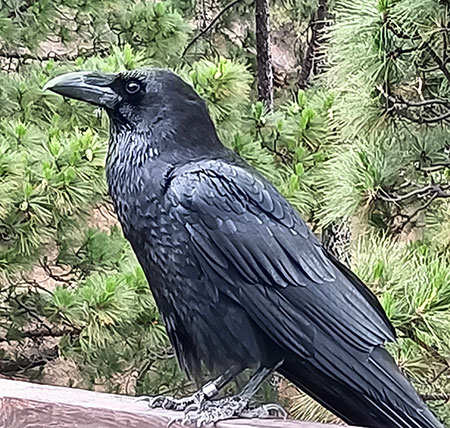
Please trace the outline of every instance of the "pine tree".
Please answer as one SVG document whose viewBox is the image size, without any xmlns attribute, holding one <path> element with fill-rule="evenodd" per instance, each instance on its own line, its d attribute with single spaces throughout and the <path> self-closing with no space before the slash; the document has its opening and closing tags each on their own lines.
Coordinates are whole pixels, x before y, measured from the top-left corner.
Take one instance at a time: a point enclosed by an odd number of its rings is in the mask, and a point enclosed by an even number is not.
<svg viewBox="0 0 450 428">
<path fill-rule="evenodd" d="M 353 266 L 378 296 L 399 334 L 399 341 L 391 349 L 399 364 L 434 410 L 448 423 L 450 419 L 449 395 L 450 391 L 450 263 L 448 242 L 450 182 L 450 160 L 447 139 L 448 131 L 450 74 L 447 69 L 449 13 L 449 3 L 437 1 L 381 0 L 374 3 L 364 1 L 350 2 L 336 1 L 336 21 L 330 33 L 328 54 L 329 68 L 321 83 L 335 95 L 331 123 L 337 133 L 321 179 L 322 203 L 317 217 L 323 226 L 347 217 L 350 221 L 354 237 Z"/>
<path fill-rule="evenodd" d="M 275 86 L 273 112 L 258 100 L 255 22 L 255 8 L 251 0 L 155 1 L 75 1 L 3 1 L 0 11 L 0 195 L 0 374 L 136 394 L 184 394 L 195 387 L 179 370 L 144 276 L 116 223 L 106 192 L 103 168 L 107 144 L 107 117 L 89 106 L 40 91 L 47 79 L 66 71 L 92 69 L 115 71 L 147 66 L 171 67 L 191 83 L 206 101 L 222 141 L 266 175 L 299 211 L 318 234 L 335 224 L 351 225 L 351 247 L 342 254 L 379 297 L 400 334 L 399 344 L 392 347 L 393 355 L 445 422 L 450 420 L 450 364 L 450 238 L 448 194 L 449 150 L 446 140 L 449 82 L 447 68 L 448 3 L 437 0 L 379 0 L 377 5 L 360 0 L 311 1 L 287 0 L 270 4 L 272 40 L 280 33 L 292 37 L 297 62 Z M 331 417 L 303 394 L 293 401 L 294 416 L 322 421 Z M 69 373 L 64 379 L 55 377 L 59 366 Z M 275 78 L 280 73 L 274 60 Z"/>
</svg>

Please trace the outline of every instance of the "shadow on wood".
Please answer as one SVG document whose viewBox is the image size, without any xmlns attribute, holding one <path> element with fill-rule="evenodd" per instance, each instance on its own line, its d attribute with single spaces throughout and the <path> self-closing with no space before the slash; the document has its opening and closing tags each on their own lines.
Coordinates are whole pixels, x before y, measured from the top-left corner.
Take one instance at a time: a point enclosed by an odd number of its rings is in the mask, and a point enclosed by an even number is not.
<svg viewBox="0 0 450 428">
<path fill-rule="evenodd" d="M 35 384 L 24 382 L 0 379 L 0 428 L 131 428 L 165 428 L 170 420 L 181 414 L 173 411 L 149 410 L 145 401 L 138 401 L 133 397 L 87 391 L 78 389 Z M 237 419 L 218 423 L 217 428 L 325 428 L 330 426 L 289 420 L 271 419 Z M 177 428 L 176 424 L 172 427 Z"/>
</svg>

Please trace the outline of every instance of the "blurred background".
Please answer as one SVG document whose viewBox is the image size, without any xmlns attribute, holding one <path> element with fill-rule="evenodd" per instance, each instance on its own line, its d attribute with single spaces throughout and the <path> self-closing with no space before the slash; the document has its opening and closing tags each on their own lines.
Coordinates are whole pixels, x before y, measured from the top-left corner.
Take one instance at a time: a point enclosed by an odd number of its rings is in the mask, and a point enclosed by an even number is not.
<svg viewBox="0 0 450 428">
<path fill-rule="evenodd" d="M 449 425 L 450 419 L 450 76 L 449 62 L 450 2 L 446 0 L 278 0 L 177 0 L 168 1 L 110 0 L 0 0 L 0 376 L 135 395 L 185 394 L 196 387 L 180 372 L 144 276 L 118 226 L 105 188 L 104 169 L 108 135 L 107 115 L 87 105 L 40 90 L 50 77 L 72 70 L 120 71 L 142 67 L 170 67 L 191 83 L 207 103 L 222 141 L 267 176 L 300 212 L 327 247 L 364 280 L 377 295 L 398 332 L 399 342 L 388 347 L 428 404 Z M 333 416 L 281 379 L 276 378 L 262 390 L 260 399 L 276 399 L 289 407 L 294 418 L 337 422 Z"/>
</svg>

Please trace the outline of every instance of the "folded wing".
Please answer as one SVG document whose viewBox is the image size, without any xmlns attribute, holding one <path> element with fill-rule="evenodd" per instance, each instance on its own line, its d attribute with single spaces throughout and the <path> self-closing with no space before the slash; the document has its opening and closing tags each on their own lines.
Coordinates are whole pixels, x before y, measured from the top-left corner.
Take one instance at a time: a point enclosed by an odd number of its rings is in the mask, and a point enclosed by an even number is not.
<svg viewBox="0 0 450 428">
<path fill-rule="evenodd" d="M 202 268 L 218 291 L 233 297 L 274 341 L 284 348 L 303 358 L 311 356 L 317 348 L 317 338 L 325 335 L 338 338 L 346 349 L 369 354 L 374 347 L 394 339 L 394 331 L 376 298 L 356 276 L 327 253 L 292 207 L 270 183 L 243 164 L 231 164 L 219 161 L 209 160 L 180 168 L 168 181 L 166 199 L 170 212 L 184 223 L 189 232 L 193 248 Z"/>
</svg>

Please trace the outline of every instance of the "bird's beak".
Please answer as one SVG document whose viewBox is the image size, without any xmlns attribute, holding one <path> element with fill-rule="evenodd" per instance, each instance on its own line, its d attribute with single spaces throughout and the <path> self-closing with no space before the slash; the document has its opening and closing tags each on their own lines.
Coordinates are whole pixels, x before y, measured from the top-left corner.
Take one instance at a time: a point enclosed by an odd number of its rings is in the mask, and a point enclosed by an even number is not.
<svg viewBox="0 0 450 428">
<path fill-rule="evenodd" d="M 56 77 L 47 82 L 42 90 L 50 90 L 61 95 L 90 103 L 100 107 L 113 108 L 120 100 L 120 96 L 110 87 L 116 78 L 115 74 L 95 72 L 70 72 Z"/>
</svg>

